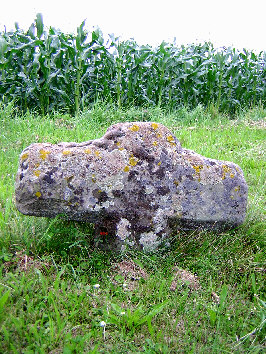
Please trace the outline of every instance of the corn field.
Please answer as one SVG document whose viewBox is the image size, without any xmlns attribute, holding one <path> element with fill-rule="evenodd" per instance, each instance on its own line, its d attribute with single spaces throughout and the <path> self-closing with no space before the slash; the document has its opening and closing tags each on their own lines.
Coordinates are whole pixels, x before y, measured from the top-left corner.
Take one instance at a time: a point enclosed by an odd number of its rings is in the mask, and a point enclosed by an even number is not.
<svg viewBox="0 0 266 354">
<path fill-rule="evenodd" d="M 218 111 L 233 113 L 240 108 L 261 104 L 265 106 L 266 96 L 266 51 L 258 54 L 244 50 L 240 52 L 234 48 L 215 49 L 211 43 L 178 46 L 164 42 L 156 48 L 149 46 L 140 46 L 133 40 L 123 41 L 111 34 L 106 41 L 99 29 L 89 32 L 84 29 L 84 22 L 78 27 L 76 34 L 65 34 L 51 27 L 45 30 L 41 13 L 37 15 L 35 21 L 26 32 L 16 25 L 14 31 L 5 31 L 0 33 L 0 101 L 5 102 L 15 101 L 19 111 L 33 110 L 45 115 L 55 110 L 75 114 L 99 100 L 122 107 L 137 106 L 145 107 L 156 106 L 175 109 L 183 105 L 193 108 L 200 104 L 206 107 L 214 106 Z"/>
</svg>

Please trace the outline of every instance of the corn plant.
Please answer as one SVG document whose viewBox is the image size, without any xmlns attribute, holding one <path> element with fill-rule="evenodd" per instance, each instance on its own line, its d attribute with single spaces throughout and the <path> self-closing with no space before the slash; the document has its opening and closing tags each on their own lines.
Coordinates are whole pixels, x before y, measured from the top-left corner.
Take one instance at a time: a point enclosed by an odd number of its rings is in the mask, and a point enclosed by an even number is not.
<svg viewBox="0 0 266 354">
<path fill-rule="evenodd" d="M 35 21 L 27 31 L 22 31 L 16 23 L 14 31 L 0 33 L 0 99 L 5 102 L 15 101 L 20 111 L 35 110 L 44 115 L 55 110 L 65 111 L 74 114 L 99 100 L 115 104 L 119 107 L 140 106 L 156 106 L 175 109 L 182 105 L 193 108 L 200 104 L 205 107 L 213 106 L 219 111 L 234 113 L 241 107 L 250 107 L 261 104 L 265 106 L 266 96 L 266 51 L 258 54 L 244 50 L 240 52 L 234 48 L 215 49 L 211 43 L 195 44 L 180 46 L 163 42 L 158 47 L 140 46 L 133 40 L 123 41 L 111 34 L 106 42 L 101 31 L 96 29 L 90 33 L 85 30 L 85 21 L 78 27 L 76 34 L 65 34 L 53 28 L 45 29 L 41 13 L 37 15 Z"/>
</svg>

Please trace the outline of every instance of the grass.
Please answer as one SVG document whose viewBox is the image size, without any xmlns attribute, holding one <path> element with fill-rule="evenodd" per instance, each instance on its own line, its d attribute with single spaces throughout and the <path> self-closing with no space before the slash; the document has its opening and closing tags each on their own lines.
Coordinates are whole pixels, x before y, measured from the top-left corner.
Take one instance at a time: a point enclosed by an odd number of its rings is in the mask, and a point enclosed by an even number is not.
<svg viewBox="0 0 266 354">
<path fill-rule="evenodd" d="M 265 169 L 265 124 L 266 110 L 260 107 L 240 114 L 233 120 L 212 110 L 206 111 L 200 106 L 191 112 L 184 108 L 170 113 L 157 108 L 144 110 L 139 109 L 117 110 L 99 103 L 75 118 L 55 113 L 51 116 L 42 117 L 29 112 L 22 116 L 17 115 L 15 107 L 10 104 L 0 107 L 1 130 L 0 185 L 0 313 L 1 330 L 0 351 L 4 353 L 107 353 L 174 353 L 178 352 L 193 353 L 262 353 L 265 349 L 265 241 L 264 203 Z M 185 233 L 177 230 L 172 242 L 171 250 L 149 254 L 133 251 L 122 254 L 110 254 L 94 248 L 92 226 L 83 223 L 69 222 L 24 216 L 17 211 L 14 205 L 14 182 L 20 151 L 33 142 L 83 141 L 100 137 L 112 122 L 145 120 L 161 122 L 173 131 L 184 146 L 208 157 L 233 161 L 239 164 L 243 170 L 249 187 L 248 213 L 245 223 L 237 229 L 222 233 L 198 232 Z"/>
</svg>

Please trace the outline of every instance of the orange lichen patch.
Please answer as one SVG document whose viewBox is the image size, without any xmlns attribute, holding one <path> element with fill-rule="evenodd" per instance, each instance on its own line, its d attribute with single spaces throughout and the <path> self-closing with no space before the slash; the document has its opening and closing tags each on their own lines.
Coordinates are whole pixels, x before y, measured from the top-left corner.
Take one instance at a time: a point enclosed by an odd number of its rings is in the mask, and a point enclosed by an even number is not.
<svg viewBox="0 0 266 354">
<path fill-rule="evenodd" d="M 159 126 L 158 125 L 157 123 L 152 123 L 151 125 L 154 130 L 157 130 Z"/>
<path fill-rule="evenodd" d="M 40 155 L 41 159 L 45 160 L 47 158 L 47 154 L 48 156 L 51 152 L 50 151 L 46 151 L 42 149 L 40 151 Z"/>
<path fill-rule="evenodd" d="M 68 155 L 71 154 L 71 151 L 69 150 L 65 150 L 61 153 L 64 155 Z"/>
<path fill-rule="evenodd" d="M 41 193 L 39 191 L 35 193 L 36 197 L 39 198 L 41 197 Z"/>
<path fill-rule="evenodd" d="M 40 176 L 41 172 L 40 170 L 36 170 L 35 172 L 34 170 L 34 175 L 38 177 Z"/>
<path fill-rule="evenodd" d="M 171 136 L 167 136 L 167 141 L 171 143 L 175 140 L 174 139 L 173 136 L 169 135 Z"/>
<path fill-rule="evenodd" d="M 91 149 L 86 149 L 85 148 L 84 153 L 89 154 L 91 153 Z"/>
<path fill-rule="evenodd" d="M 136 166 L 138 162 L 138 159 L 134 157 L 130 157 L 129 160 L 129 164 L 132 166 Z"/>
<path fill-rule="evenodd" d="M 129 172 L 129 168 L 130 170 L 129 166 L 125 166 L 124 171 L 125 172 Z"/>
<path fill-rule="evenodd" d="M 138 125 L 134 124 L 133 126 L 129 128 L 130 130 L 136 132 L 140 129 Z"/>
<path fill-rule="evenodd" d="M 152 144 L 155 146 L 158 146 L 158 142 L 156 141 L 155 140 Z"/>
<path fill-rule="evenodd" d="M 21 157 L 22 160 L 24 160 L 28 158 L 29 154 L 28 153 L 24 153 Z"/>
</svg>

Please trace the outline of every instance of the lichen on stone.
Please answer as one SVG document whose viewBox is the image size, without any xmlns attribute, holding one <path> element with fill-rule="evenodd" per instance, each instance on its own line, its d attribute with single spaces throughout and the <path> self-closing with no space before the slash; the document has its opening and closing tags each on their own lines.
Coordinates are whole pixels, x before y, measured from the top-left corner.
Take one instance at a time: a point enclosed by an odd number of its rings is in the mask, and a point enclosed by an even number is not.
<svg viewBox="0 0 266 354">
<path fill-rule="evenodd" d="M 66 150 L 62 151 L 63 156 L 64 155 L 68 155 L 71 154 L 71 151 L 69 150 Z"/>
<path fill-rule="evenodd" d="M 24 160 L 28 158 L 29 154 L 27 153 L 25 153 L 21 155 L 21 160 Z"/>
<path fill-rule="evenodd" d="M 34 170 L 34 175 L 37 177 L 39 177 L 41 173 L 41 171 L 40 170 L 36 170 L 35 172 Z"/>
<path fill-rule="evenodd" d="M 45 149 L 40 149 L 39 154 L 40 152 L 40 157 L 43 161 L 44 160 L 47 158 L 47 154 L 48 155 L 52 152 L 48 151 L 43 150 Z"/>
<path fill-rule="evenodd" d="M 134 124 L 133 126 L 129 128 L 130 130 L 135 132 L 139 131 L 140 128 L 139 127 L 137 124 Z"/>
</svg>

